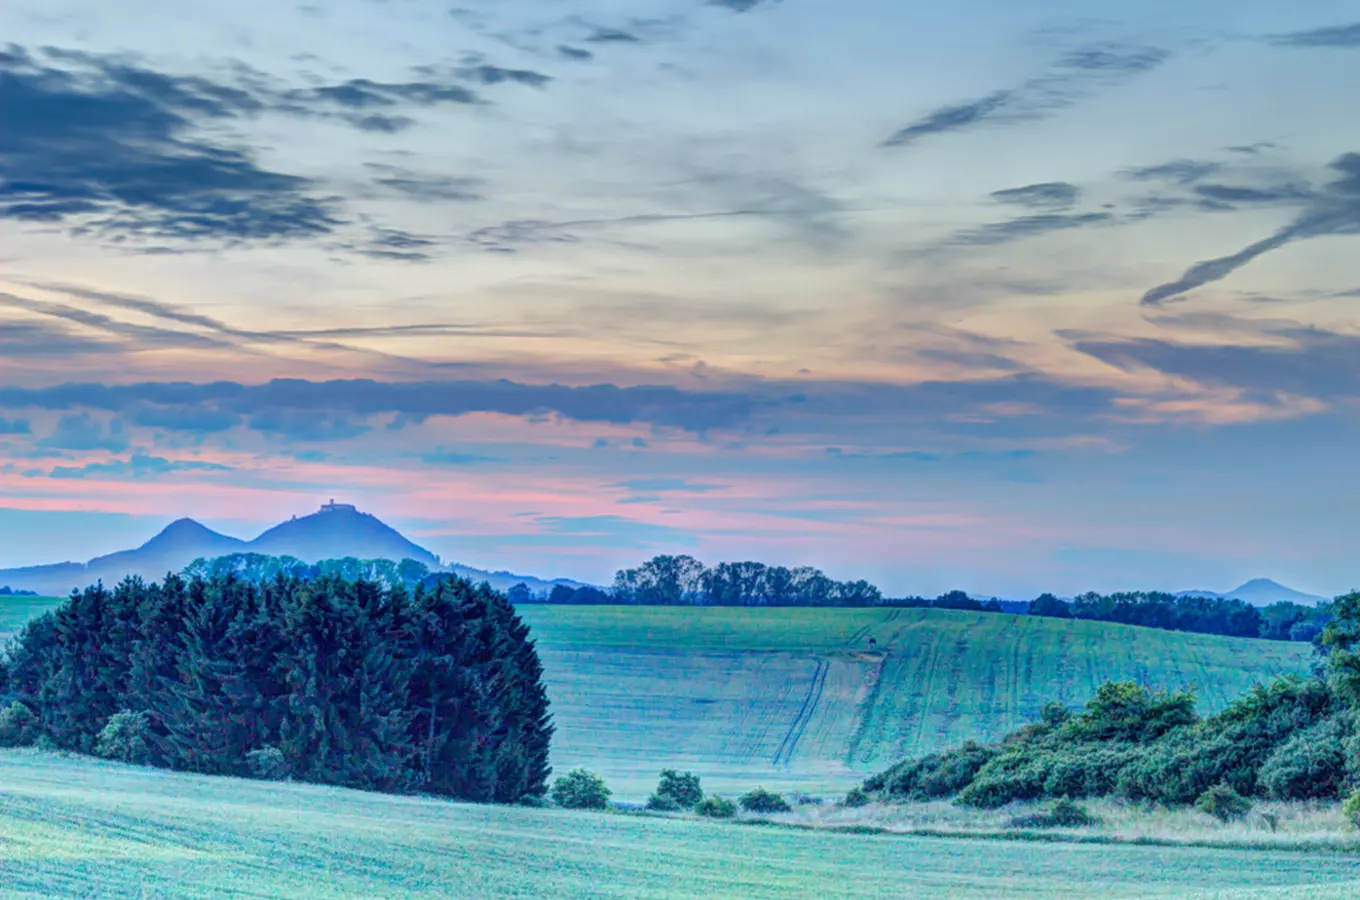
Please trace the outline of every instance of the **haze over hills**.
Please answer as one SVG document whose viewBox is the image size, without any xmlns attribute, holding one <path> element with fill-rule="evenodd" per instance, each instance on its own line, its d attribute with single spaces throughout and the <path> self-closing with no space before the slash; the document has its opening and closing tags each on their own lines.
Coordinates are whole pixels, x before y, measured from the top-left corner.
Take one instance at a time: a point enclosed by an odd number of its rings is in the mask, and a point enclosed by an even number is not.
<svg viewBox="0 0 1360 900">
<path fill-rule="evenodd" d="M 1234 589 L 1223 593 L 1200 590 L 1180 591 L 1176 596 L 1237 599 L 1262 608 L 1279 602 L 1290 602 L 1305 606 L 1315 606 L 1321 602 L 1326 602 L 1330 599 L 1298 591 L 1266 578 L 1255 578 Z"/>
<path fill-rule="evenodd" d="M 549 580 L 502 571 L 489 572 L 463 565 L 444 565 L 437 555 L 411 541 L 374 516 L 332 501 L 311 515 L 297 517 L 270 528 L 250 542 L 224 535 L 186 517 L 175 521 L 140 547 L 91 559 L 85 563 L 70 562 L 0 570 L 0 582 L 17 590 L 32 590 L 40 594 L 61 596 L 100 580 L 111 585 L 130 575 L 159 580 L 171 571 L 179 571 L 197 559 L 244 553 L 294 557 L 308 563 L 347 557 L 362 559 L 418 560 L 433 570 L 451 572 L 478 582 L 485 580 L 501 591 L 521 582 L 538 594 L 548 592 L 558 583 L 576 587 L 582 584 L 568 579 Z"/>
</svg>

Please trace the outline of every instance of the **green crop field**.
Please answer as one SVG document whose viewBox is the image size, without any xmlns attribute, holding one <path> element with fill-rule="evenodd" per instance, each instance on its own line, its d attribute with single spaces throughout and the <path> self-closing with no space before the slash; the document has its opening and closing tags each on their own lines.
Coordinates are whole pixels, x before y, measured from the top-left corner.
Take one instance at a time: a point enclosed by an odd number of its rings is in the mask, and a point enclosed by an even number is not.
<svg viewBox="0 0 1360 900">
<path fill-rule="evenodd" d="M 1349 854 L 1007 842 L 839 834 L 624 815 L 468 805 L 327 788 L 186 775 L 29 751 L 0 751 L 0 897 L 144 897 L 369 898 L 387 897 L 530 898 L 894 898 L 1197 898 L 1221 900 L 1339 900 L 1360 894 L 1360 873 Z"/>
<path fill-rule="evenodd" d="M 33 597 L 29 596 L 0 596 L 0 649 L 29 620 L 60 605 L 62 598 Z"/>
<path fill-rule="evenodd" d="M 619 799 L 643 800 L 665 766 L 697 771 L 710 789 L 736 792 L 759 782 L 773 789 L 836 793 L 895 761 L 973 738 L 996 738 L 1036 715 L 1040 705 L 1052 698 L 1080 704 L 1103 680 L 1133 678 L 1160 687 L 1198 686 L 1202 710 L 1216 710 L 1258 681 L 1307 669 L 1312 656 L 1309 645 L 1187 634 L 1101 623 L 939 610 L 798 609 L 548 606 L 520 607 L 539 643 L 557 728 L 552 757 L 557 772 L 583 765 L 604 774 Z M 0 638 L 57 601 L 0 597 Z"/>
<path fill-rule="evenodd" d="M 1041 704 L 1053 698 L 1079 704 L 1104 680 L 1133 678 L 1158 687 L 1198 686 L 1202 711 L 1217 710 L 1258 681 L 1308 669 L 1311 646 L 1170 632 L 1110 624 L 940 610 L 776 609 L 524 606 L 520 609 L 538 639 L 558 728 L 552 760 L 559 771 L 582 765 L 601 772 L 621 798 L 645 797 L 663 766 L 691 768 L 713 789 L 736 791 L 760 782 L 773 789 L 836 792 L 903 757 L 928 752 L 971 738 L 994 738 L 1035 717 Z"/>
</svg>

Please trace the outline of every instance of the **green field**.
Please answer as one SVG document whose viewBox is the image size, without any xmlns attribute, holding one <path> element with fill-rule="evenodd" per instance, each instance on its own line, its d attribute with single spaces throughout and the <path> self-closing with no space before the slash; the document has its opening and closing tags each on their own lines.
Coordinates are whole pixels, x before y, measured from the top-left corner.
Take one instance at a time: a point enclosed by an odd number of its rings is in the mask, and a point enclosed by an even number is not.
<svg viewBox="0 0 1360 900">
<path fill-rule="evenodd" d="M 191 898 L 213 896 L 356 898 L 394 897 L 523 898 L 902 898 L 1201 898 L 1205 900 L 1339 900 L 1360 894 L 1360 872 L 1349 854 L 1090 845 L 853 835 L 608 814 L 465 805 L 336 789 L 184 775 L 30 751 L 0 751 L 0 897 Z"/>
<path fill-rule="evenodd" d="M 1160 687 L 1198 686 L 1202 710 L 1218 709 L 1259 680 L 1307 669 L 1312 656 L 1309 645 L 1216 637 L 1116 625 L 995 614 L 913 609 L 755 609 L 654 607 L 524 606 L 519 609 L 538 639 L 557 728 L 552 759 L 558 773 L 583 765 L 604 774 L 619 799 L 643 800 L 664 766 L 696 770 L 710 789 L 736 792 L 760 782 L 773 789 L 835 794 L 897 760 L 976 738 L 996 738 L 1034 717 L 1042 703 L 1054 699 L 1080 704 L 1103 680 L 1133 678 Z M 0 598 L 0 638 L 58 600 Z"/>
<path fill-rule="evenodd" d="M 1043 702 L 1055 699 L 1081 704 L 1104 680 L 1133 678 L 1160 687 L 1198 686 L 1202 710 L 1217 710 L 1261 679 L 1308 669 L 1311 646 L 1163 631 L 1110 624 L 940 610 L 776 609 L 521 606 L 538 640 L 558 726 L 552 757 L 559 772 L 582 764 L 603 773 L 620 797 L 645 797 L 662 766 L 689 768 L 701 774 L 711 789 L 736 791 L 757 782 L 786 791 L 836 792 L 897 760 L 976 738 L 995 738 L 1034 718 Z"/>
</svg>

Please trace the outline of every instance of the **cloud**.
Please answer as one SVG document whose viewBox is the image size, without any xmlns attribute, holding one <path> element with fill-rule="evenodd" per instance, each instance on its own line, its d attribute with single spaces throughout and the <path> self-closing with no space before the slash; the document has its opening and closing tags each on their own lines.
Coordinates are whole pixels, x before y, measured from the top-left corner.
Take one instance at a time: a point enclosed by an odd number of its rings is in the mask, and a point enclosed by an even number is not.
<svg viewBox="0 0 1360 900">
<path fill-rule="evenodd" d="M 1302 212 L 1289 224 L 1274 233 L 1230 255 L 1198 263 L 1188 269 L 1178 280 L 1157 286 L 1146 292 L 1140 302 L 1144 305 L 1155 305 L 1178 298 L 1206 284 L 1221 280 L 1261 256 L 1296 241 L 1319 237 L 1360 234 L 1360 153 L 1348 153 L 1331 162 L 1330 167 L 1339 177 L 1311 195 Z"/>
<path fill-rule="evenodd" d="M 1261 187 L 1208 183 L 1195 185 L 1193 189 L 1195 194 L 1208 200 L 1225 204 L 1256 204 L 1299 203 L 1309 200 L 1313 195 L 1306 185 L 1290 184 Z"/>
<path fill-rule="evenodd" d="M 128 448 L 129 443 L 121 423 L 116 418 L 107 426 L 86 411 L 62 416 L 59 420 L 55 431 L 38 441 L 38 446 L 45 449 L 81 451 L 106 450 L 112 452 L 122 452 Z"/>
<path fill-rule="evenodd" d="M 994 191 L 989 196 L 998 202 L 1038 208 L 1069 208 L 1075 205 L 1081 194 L 1080 188 L 1067 182 L 1045 182 L 1009 189 Z"/>
<path fill-rule="evenodd" d="M 71 322 L 112 335 L 134 341 L 141 347 L 153 346 L 195 349 L 216 348 L 226 346 L 224 342 L 209 336 L 123 322 L 100 313 L 65 304 L 35 300 L 0 291 L 0 306 L 7 306 Z"/>
<path fill-rule="evenodd" d="M 1139 181 L 1162 181 L 1184 185 L 1188 185 L 1214 174 L 1222 169 L 1222 164 L 1217 162 L 1187 159 L 1178 159 L 1151 166 L 1124 170 L 1121 174 L 1126 178 Z"/>
<path fill-rule="evenodd" d="M 566 59 L 574 61 L 586 61 L 594 59 L 594 53 L 584 49 L 572 47 L 567 45 L 560 45 L 556 48 L 559 56 Z"/>
<path fill-rule="evenodd" d="M 1073 342 L 1074 349 L 1127 371 L 1144 368 L 1210 385 L 1243 389 L 1260 399 L 1270 399 L 1281 393 L 1327 400 L 1360 397 L 1360 336 L 1335 333 L 1301 326 L 1283 325 L 1265 329 L 1265 336 L 1273 339 L 1271 344 L 1189 344 L 1156 339 L 1088 338 Z"/>
<path fill-rule="evenodd" d="M 484 85 L 494 85 L 510 82 L 540 88 L 545 86 L 553 80 L 551 76 L 529 70 L 504 68 L 492 65 L 484 64 L 460 70 L 462 76 Z"/>
<path fill-rule="evenodd" d="M 120 343 L 71 333 L 62 327 L 47 323 L 6 321 L 0 329 L 0 359 L 12 360 L 41 357 L 59 358 L 120 352 Z"/>
<path fill-rule="evenodd" d="M 595 545 L 616 548 L 645 549 L 660 544 L 691 546 L 697 545 L 697 539 L 687 531 L 673 527 L 644 522 L 613 515 L 579 517 L 541 516 L 533 520 L 542 531 L 552 535 L 587 538 Z"/>
<path fill-rule="evenodd" d="M 944 243 L 977 246 L 994 246 L 1053 232 L 1106 224 L 1114 221 L 1110 213 L 1055 214 L 1029 216 L 998 223 L 993 223 L 958 232 L 946 239 Z"/>
<path fill-rule="evenodd" d="M 374 183 L 415 200 L 426 202 L 445 201 L 478 201 L 486 198 L 478 191 L 485 184 L 481 179 L 473 177 L 456 177 L 429 175 L 421 175 L 406 168 L 376 163 L 366 163 L 365 167 L 382 176 L 374 178 Z"/>
<path fill-rule="evenodd" d="M 381 228 L 375 230 L 375 236 L 369 243 L 358 249 L 360 253 L 371 258 L 412 262 L 423 262 L 434 258 L 424 249 L 436 246 L 435 242 L 397 229 Z"/>
<path fill-rule="evenodd" d="M 56 466 L 51 471 L 48 476 L 55 479 L 81 479 L 93 477 L 122 478 L 141 478 L 164 475 L 172 472 L 187 471 L 220 472 L 233 471 L 230 467 L 218 464 L 187 460 L 171 460 L 163 457 L 134 454 L 127 460 L 114 460 L 104 463 L 92 463 L 78 467 Z"/>
<path fill-rule="evenodd" d="M 0 435 L 27 435 L 32 433 L 31 428 L 31 423 L 25 419 L 8 419 L 0 417 Z"/>
<path fill-rule="evenodd" d="M 257 112 L 260 104 L 247 93 L 199 78 L 169 76 L 112 60 L 68 52 L 48 51 L 48 59 L 69 68 L 41 64 L 23 49 L 12 46 L 0 55 L 0 109 L 4 109 L 5 126 L 0 131 L 0 217 L 76 224 L 78 233 L 92 233 L 109 239 L 154 237 L 194 241 L 291 240 L 328 234 L 339 224 L 328 201 L 310 193 L 312 181 L 260 167 L 246 151 L 222 147 L 193 137 L 196 121 L 229 120 Z"/>
<path fill-rule="evenodd" d="M 1311 30 L 1278 35 L 1270 38 L 1271 43 L 1282 46 L 1303 47 L 1360 47 L 1360 23 L 1327 27 Z"/>
<path fill-rule="evenodd" d="M 1156 68 L 1170 56 L 1162 49 L 1128 47 L 1120 45 L 1101 45 L 1079 49 L 1059 59 L 1047 72 L 1025 82 L 1017 88 L 998 90 L 978 99 L 939 107 L 900 129 L 882 143 L 883 147 L 902 147 L 912 145 L 927 137 L 965 130 L 986 122 L 1012 123 L 1045 118 L 1084 99 L 1098 88 L 1112 86 L 1129 78 Z"/>
<path fill-rule="evenodd" d="M 371 426 L 364 423 L 357 417 L 344 411 L 282 407 L 262 410 L 251 415 L 246 423 L 249 428 L 269 434 L 277 435 L 291 441 L 320 442 L 353 438 L 371 431 Z"/>
<path fill-rule="evenodd" d="M 667 493 L 707 493 L 723 489 L 722 485 L 694 482 L 684 478 L 668 477 L 654 477 L 633 479 L 617 483 L 609 486 L 627 490 L 631 492 L 652 494 Z"/>
<path fill-rule="evenodd" d="M 598 27 L 584 39 L 592 43 L 637 43 L 641 40 L 631 32 L 614 28 Z"/>
<path fill-rule="evenodd" d="M 780 0 L 707 0 L 708 5 L 724 8 L 737 13 L 743 13 L 748 12 L 762 5 L 769 5 Z"/>
<path fill-rule="evenodd" d="M 423 462 L 433 465 L 446 465 L 459 466 L 490 462 L 504 461 L 495 458 L 482 455 L 464 453 L 446 449 L 442 447 L 438 447 L 433 451 L 420 457 Z"/>
</svg>

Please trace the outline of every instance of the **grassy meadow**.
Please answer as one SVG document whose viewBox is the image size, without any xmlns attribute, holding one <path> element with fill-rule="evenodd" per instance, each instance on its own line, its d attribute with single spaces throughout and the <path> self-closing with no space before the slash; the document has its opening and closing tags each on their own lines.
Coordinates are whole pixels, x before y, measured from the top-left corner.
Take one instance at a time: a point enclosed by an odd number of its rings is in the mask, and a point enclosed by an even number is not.
<svg viewBox="0 0 1360 900">
<path fill-rule="evenodd" d="M 994 898 L 1196 898 L 1220 900 L 1340 900 L 1360 893 L 1360 871 L 1347 854 L 1071 844 L 846 834 L 627 815 L 471 805 L 329 788 L 194 776 L 27 750 L 0 751 L 0 897 L 188 898 L 214 896 L 353 898 L 388 897 L 531 898 L 877 898 L 926 896 L 951 900 Z"/>
<path fill-rule="evenodd" d="M 1156 630 L 1098 622 L 927 609 L 772 609 L 655 607 L 523 606 L 519 611 L 532 627 L 543 660 L 557 728 L 552 757 L 558 772 L 582 765 L 602 773 L 621 799 L 642 799 L 654 787 L 660 767 L 687 768 L 701 774 L 708 789 L 736 792 L 760 783 L 773 789 L 836 794 L 895 761 L 975 739 L 995 739 L 1034 718 L 1043 703 L 1054 698 L 1079 705 L 1105 680 L 1130 678 L 1159 687 L 1198 686 L 1201 711 L 1217 711 L 1258 681 L 1309 668 L 1311 646 Z"/>
<path fill-rule="evenodd" d="M 995 739 L 1031 719 L 1048 699 L 1081 704 L 1104 680 L 1132 678 L 1159 687 L 1198 686 L 1201 711 L 1216 711 L 1257 681 L 1308 669 L 1312 649 L 1307 645 L 1154 630 L 1107 623 L 931 609 L 776 609 L 525 605 L 519 611 L 532 628 L 543 662 L 557 730 L 551 755 L 557 773 L 582 765 L 605 775 L 618 800 L 643 800 L 663 767 L 699 772 L 709 790 L 739 792 L 758 784 L 778 790 L 835 795 L 902 758 L 942 749 L 968 739 Z M 59 601 L 49 598 L 0 597 L 0 641 Z"/>
</svg>

